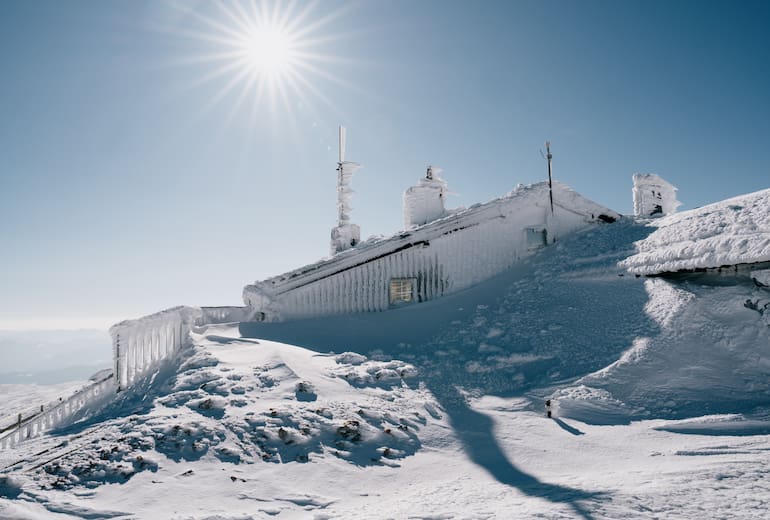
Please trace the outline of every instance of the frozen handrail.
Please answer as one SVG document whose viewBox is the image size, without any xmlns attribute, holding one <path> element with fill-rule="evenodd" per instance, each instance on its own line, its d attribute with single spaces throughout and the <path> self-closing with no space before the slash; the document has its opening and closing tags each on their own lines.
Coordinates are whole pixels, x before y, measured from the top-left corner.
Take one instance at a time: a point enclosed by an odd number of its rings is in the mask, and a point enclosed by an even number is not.
<svg viewBox="0 0 770 520">
<path fill-rule="evenodd" d="M 41 407 L 41 411 L 24 418 L 20 413 L 17 422 L 0 430 L 0 449 L 8 449 L 27 439 L 37 436 L 56 427 L 66 426 L 70 420 L 81 410 L 88 405 L 100 400 L 114 388 L 114 374 L 110 372 L 97 380 L 91 382 L 68 397 L 48 408 Z"/>
</svg>

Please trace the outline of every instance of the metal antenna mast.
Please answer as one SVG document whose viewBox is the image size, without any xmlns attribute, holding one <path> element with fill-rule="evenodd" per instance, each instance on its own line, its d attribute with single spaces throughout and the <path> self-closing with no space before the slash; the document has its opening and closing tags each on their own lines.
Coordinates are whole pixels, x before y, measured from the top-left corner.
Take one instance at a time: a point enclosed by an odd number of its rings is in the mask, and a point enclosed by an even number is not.
<svg viewBox="0 0 770 520">
<path fill-rule="evenodd" d="M 549 191 L 550 202 L 552 213 L 554 213 L 553 192 L 552 187 L 552 155 L 550 151 L 550 142 L 546 140 L 545 144 L 546 148 L 546 155 L 548 166 Z"/>
<path fill-rule="evenodd" d="M 350 186 L 353 174 L 361 165 L 345 160 L 346 133 L 344 127 L 340 126 L 339 131 L 339 158 L 337 170 L 338 174 L 337 190 L 338 194 L 337 204 L 338 214 L 337 225 L 331 230 L 331 254 L 333 255 L 356 245 L 360 242 L 360 230 L 358 226 L 352 223 L 350 217 L 351 207 L 350 202 L 353 192 Z"/>
<path fill-rule="evenodd" d="M 349 178 L 345 178 L 345 157 L 346 135 L 346 130 L 344 126 L 339 126 L 339 158 L 337 172 L 338 170 L 338 226 L 344 226 L 349 218 L 347 214 L 348 206 L 346 202 L 345 195 Z"/>
</svg>

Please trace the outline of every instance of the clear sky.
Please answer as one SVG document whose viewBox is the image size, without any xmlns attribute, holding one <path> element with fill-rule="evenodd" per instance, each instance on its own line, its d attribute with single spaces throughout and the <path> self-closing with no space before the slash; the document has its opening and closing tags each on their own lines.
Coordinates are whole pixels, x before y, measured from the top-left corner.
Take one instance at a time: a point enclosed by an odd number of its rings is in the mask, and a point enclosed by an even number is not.
<svg viewBox="0 0 770 520">
<path fill-rule="evenodd" d="M 328 254 L 328 237 L 336 215 L 337 124 L 348 127 L 347 157 L 365 165 L 354 178 L 353 220 L 361 226 L 362 236 L 391 233 L 401 228 L 401 193 L 433 164 L 441 167 L 452 191 L 449 206 L 468 205 L 505 194 L 518 184 L 544 180 L 547 171 L 539 150 L 547 138 L 553 143 L 554 175 L 588 197 L 621 212 L 631 212 L 631 174 L 654 171 L 679 187 L 683 210 L 769 186 L 770 114 L 770 1 L 499 1 L 403 0 L 257 3 L 216 2 L 3 0 L 0 4 L 0 328 L 92 326 L 149 313 L 177 304 L 210 305 L 239 304 L 242 285 L 314 261 Z"/>
</svg>

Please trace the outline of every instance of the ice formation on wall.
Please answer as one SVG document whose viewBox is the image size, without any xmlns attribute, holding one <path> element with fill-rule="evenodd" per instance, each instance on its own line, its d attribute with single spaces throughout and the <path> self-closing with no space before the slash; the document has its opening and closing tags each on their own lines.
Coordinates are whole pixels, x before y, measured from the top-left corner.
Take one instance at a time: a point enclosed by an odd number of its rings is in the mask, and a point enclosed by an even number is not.
<svg viewBox="0 0 770 520">
<path fill-rule="evenodd" d="M 190 331 L 195 324 L 201 322 L 201 309 L 195 307 L 179 306 L 137 319 L 123 321 L 112 326 L 109 331 L 113 340 L 114 372 L 118 389 L 125 389 L 146 374 L 154 372 L 161 361 L 171 356 L 188 341 Z"/>
<path fill-rule="evenodd" d="M 668 215 L 674 213 L 681 204 L 676 197 L 677 188 L 663 179 L 659 176 L 655 174 L 638 174 L 633 174 L 633 180 L 634 184 L 633 191 L 634 213 L 635 217 L 644 217 Z"/>
<path fill-rule="evenodd" d="M 403 193 L 403 208 L 404 228 L 408 229 L 431 222 L 446 215 L 444 204 L 444 197 L 447 190 L 447 183 L 440 177 L 441 169 L 428 166 L 426 176 L 420 180 L 418 185 L 410 187 Z"/>
</svg>

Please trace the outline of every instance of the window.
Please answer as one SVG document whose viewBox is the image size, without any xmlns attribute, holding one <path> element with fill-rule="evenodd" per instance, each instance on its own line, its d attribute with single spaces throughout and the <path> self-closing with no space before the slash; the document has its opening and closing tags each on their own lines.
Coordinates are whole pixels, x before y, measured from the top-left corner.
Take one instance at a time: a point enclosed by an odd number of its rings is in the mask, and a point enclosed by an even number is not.
<svg viewBox="0 0 770 520">
<path fill-rule="evenodd" d="M 547 245 L 547 232 L 545 229 L 531 228 L 527 228 L 526 231 L 527 246 L 528 250 L 533 250 L 541 248 Z"/>
<path fill-rule="evenodd" d="M 390 282 L 390 305 L 396 305 L 413 301 L 414 278 L 393 278 Z"/>
</svg>

